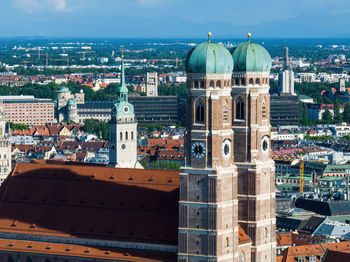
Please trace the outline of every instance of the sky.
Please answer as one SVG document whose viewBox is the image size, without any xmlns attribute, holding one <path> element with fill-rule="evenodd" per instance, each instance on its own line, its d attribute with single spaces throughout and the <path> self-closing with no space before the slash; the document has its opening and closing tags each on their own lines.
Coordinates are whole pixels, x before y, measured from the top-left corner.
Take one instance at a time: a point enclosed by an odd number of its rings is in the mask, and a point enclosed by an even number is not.
<svg viewBox="0 0 350 262">
<path fill-rule="evenodd" d="M 1 0 L 0 37 L 86 37 L 119 38 L 204 38 L 209 30 L 214 37 L 221 38 L 245 38 L 247 31 L 260 38 L 350 38 L 350 0 L 345 0 Z"/>
</svg>

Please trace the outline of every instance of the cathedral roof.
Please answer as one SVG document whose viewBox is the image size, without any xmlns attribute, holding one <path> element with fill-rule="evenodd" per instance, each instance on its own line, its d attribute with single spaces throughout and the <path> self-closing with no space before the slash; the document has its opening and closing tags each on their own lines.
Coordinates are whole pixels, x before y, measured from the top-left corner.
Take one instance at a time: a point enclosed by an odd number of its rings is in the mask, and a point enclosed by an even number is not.
<svg viewBox="0 0 350 262">
<path fill-rule="evenodd" d="M 103 166 L 65 163 L 59 164 L 50 161 L 43 164 L 27 163 L 17 164 L 10 176 L 3 185 L 0 204 L 0 232 L 66 237 L 75 238 L 102 239 L 110 241 L 121 241 L 169 245 L 177 246 L 179 175 L 178 171 L 171 171 L 109 168 Z"/>
<path fill-rule="evenodd" d="M 186 72 L 189 73 L 231 73 L 233 68 L 233 60 L 229 52 L 226 48 L 219 44 L 210 41 L 210 33 L 208 34 L 209 38 L 208 41 L 204 42 L 200 44 L 190 51 L 187 58 L 186 67 Z"/>
<path fill-rule="evenodd" d="M 269 72 L 271 68 L 272 62 L 271 56 L 265 48 L 258 44 L 254 43 L 250 41 L 250 34 L 248 34 L 248 41 L 239 45 L 232 50 L 232 55 L 234 63 L 234 71 L 242 72 Z"/>
</svg>

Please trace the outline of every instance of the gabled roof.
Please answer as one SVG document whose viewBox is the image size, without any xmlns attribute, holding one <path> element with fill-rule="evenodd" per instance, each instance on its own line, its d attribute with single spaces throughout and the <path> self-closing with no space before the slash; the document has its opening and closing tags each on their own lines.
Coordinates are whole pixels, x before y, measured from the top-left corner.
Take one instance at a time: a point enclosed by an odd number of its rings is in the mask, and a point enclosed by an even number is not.
<svg viewBox="0 0 350 262">
<path fill-rule="evenodd" d="M 0 250 L 15 253 L 19 252 L 20 253 L 36 254 L 54 256 L 58 256 L 66 258 L 81 258 L 94 259 L 98 261 L 110 260 L 113 261 L 136 261 L 134 262 L 143 261 L 176 261 L 177 255 L 174 253 L 155 252 L 143 250 L 126 250 L 114 248 L 100 248 L 88 246 L 67 244 L 51 243 L 35 241 L 14 240 L 4 239 L 0 239 Z"/>
<path fill-rule="evenodd" d="M 93 165 L 78 165 L 70 163 L 52 164 L 44 164 L 17 164 L 1 190 L 7 190 L 1 194 L 0 209 L 0 232 L 22 233 L 22 234 L 88 238 L 120 241 L 153 243 L 171 245 L 177 245 L 179 172 L 173 171 L 109 168 Z"/>
</svg>

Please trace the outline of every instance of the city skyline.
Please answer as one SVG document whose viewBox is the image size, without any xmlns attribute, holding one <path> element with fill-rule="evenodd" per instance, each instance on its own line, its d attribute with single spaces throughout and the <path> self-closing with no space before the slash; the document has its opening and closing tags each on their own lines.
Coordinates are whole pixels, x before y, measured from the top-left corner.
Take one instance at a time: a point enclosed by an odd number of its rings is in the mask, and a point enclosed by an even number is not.
<svg viewBox="0 0 350 262">
<path fill-rule="evenodd" d="M 346 17 L 350 12 L 350 4 L 345 0 L 321 1 L 310 0 L 286 1 L 267 0 L 262 2 L 254 0 L 248 1 L 237 0 L 233 1 L 223 0 L 214 2 L 194 0 L 190 1 L 178 0 L 142 0 L 122 1 L 102 0 L 104 1 L 89 0 L 12 0 L 3 3 L 4 14 L 1 18 L 0 35 L 4 37 L 30 36 L 43 37 L 107 37 L 136 38 L 201 37 L 208 31 L 212 31 L 216 37 L 236 37 L 243 38 L 248 31 L 257 37 L 278 38 L 290 38 L 299 37 L 303 38 L 324 37 L 349 37 L 350 31 L 346 31 L 350 24 Z"/>
</svg>

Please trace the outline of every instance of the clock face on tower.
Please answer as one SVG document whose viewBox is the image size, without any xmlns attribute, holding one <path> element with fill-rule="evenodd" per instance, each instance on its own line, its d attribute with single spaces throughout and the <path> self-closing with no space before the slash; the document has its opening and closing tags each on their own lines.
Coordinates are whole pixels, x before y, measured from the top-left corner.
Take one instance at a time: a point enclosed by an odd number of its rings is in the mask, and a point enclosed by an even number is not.
<svg viewBox="0 0 350 262">
<path fill-rule="evenodd" d="M 125 145 L 124 143 L 120 145 L 121 150 L 124 151 L 125 151 L 126 147 L 126 143 Z"/>
<path fill-rule="evenodd" d="M 228 139 L 224 140 L 224 141 L 222 145 L 222 153 L 224 157 L 224 158 L 228 159 L 230 157 L 231 151 L 231 141 Z"/>
<path fill-rule="evenodd" d="M 193 157 L 197 158 L 200 159 L 198 158 L 203 158 L 206 152 L 205 146 L 204 143 L 200 142 L 194 142 L 192 145 L 192 153 Z"/>
<path fill-rule="evenodd" d="M 267 152 L 269 148 L 269 138 L 266 136 L 264 136 L 261 142 L 261 148 L 263 152 Z"/>
<path fill-rule="evenodd" d="M 129 112 L 129 107 L 127 106 L 126 105 L 123 109 L 125 113 Z"/>
</svg>

